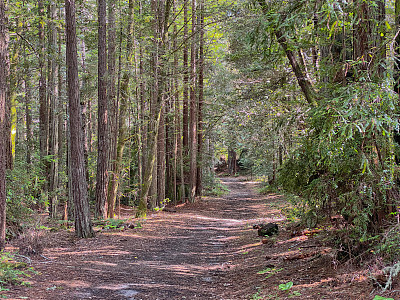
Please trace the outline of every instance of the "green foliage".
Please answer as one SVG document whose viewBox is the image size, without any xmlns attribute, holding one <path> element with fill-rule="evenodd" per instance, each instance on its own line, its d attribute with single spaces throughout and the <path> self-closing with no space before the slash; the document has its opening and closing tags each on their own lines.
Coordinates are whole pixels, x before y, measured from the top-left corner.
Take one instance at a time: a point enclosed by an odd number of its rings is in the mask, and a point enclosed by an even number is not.
<svg viewBox="0 0 400 300">
<path fill-rule="evenodd" d="M 382 256 L 385 260 L 390 261 L 396 260 L 400 255 L 400 251 L 399 247 L 400 243 L 400 234 L 398 226 L 396 226 L 389 228 L 385 233 L 384 231 L 383 237 L 379 244 L 376 245 L 376 253 Z"/>
<path fill-rule="evenodd" d="M 281 284 L 278 285 L 279 290 L 283 291 L 287 293 L 289 298 L 291 298 L 301 296 L 301 293 L 297 291 L 293 291 L 292 293 L 289 292 L 290 290 L 293 286 L 293 282 L 289 282 Z"/>
<path fill-rule="evenodd" d="M 0 261 L 0 286 L 1 290 L 5 290 L 3 286 L 11 284 L 14 285 L 26 285 L 30 284 L 26 282 L 25 283 L 24 278 L 29 278 L 31 275 L 36 273 L 32 268 L 28 268 L 26 263 L 18 262 L 13 254 L 6 252 L 1 252 Z"/>
<path fill-rule="evenodd" d="M 260 287 L 256 287 L 257 291 L 255 294 L 253 294 L 251 299 L 254 300 L 259 300 L 264 298 L 260 295 L 261 293 L 261 289 Z"/>
<path fill-rule="evenodd" d="M 265 183 L 264 186 L 263 186 L 260 188 L 258 190 L 259 193 L 265 195 L 273 193 L 277 193 L 278 191 L 278 189 L 274 186 L 272 186 L 267 183 Z"/>
<path fill-rule="evenodd" d="M 101 228 L 107 230 L 114 229 L 118 229 L 122 230 L 126 228 L 125 227 L 127 220 L 125 219 L 106 219 L 104 220 L 100 220 L 94 221 L 94 225 L 103 227 Z"/>
<path fill-rule="evenodd" d="M 262 275 L 266 274 L 266 277 L 265 278 L 267 279 L 280 272 L 284 269 L 282 268 L 278 269 L 274 268 L 269 268 L 265 269 L 261 271 L 257 272 L 257 274 L 262 274 Z"/>
<path fill-rule="evenodd" d="M 303 138 L 302 143 L 284 164 L 280 172 L 279 181 L 286 191 L 297 195 L 306 201 L 307 206 L 317 215 L 321 212 L 335 214 L 341 214 L 351 221 L 360 237 L 366 237 L 367 233 L 377 231 L 380 222 L 379 215 L 388 211 L 391 205 L 390 196 L 397 193 L 394 155 L 393 135 L 391 129 L 399 126 L 395 109 L 397 100 L 394 94 L 388 89 L 384 89 L 371 82 L 364 82 L 334 89 L 331 98 L 325 100 L 316 108 L 309 111 L 308 120 L 310 127 L 307 135 Z"/>
<path fill-rule="evenodd" d="M 203 178 L 203 192 L 204 196 L 215 196 L 220 197 L 229 193 L 229 191 L 225 185 L 223 185 L 219 179 L 215 177 L 216 176 L 212 173 L 206 173 L 204 177 Z"/>
<path fill-rule="evenodd" d="M 375 300 L 395 300 L 392 298 L 382 297 L 382 296 L 377 295 L 372 299 Z"/>
<path fill-rule="evenodd" d="M 44 207 L 45 203 L 41 197 L 40 189 L 43 182 L 39 174 L 40 170 L 33 166 L 27 166 L 25 162 L 17 161 L 15 163 L 14 169 L 8 172 L 7 179 L 7 222 L 15 224 L 20 224 L 28 221 L 32 218 L 33 208 Z M 8 227 L 8 237 L 16 236 L 16 232 L 12 232 L 12 228 Z"/>
<path fill-rule="evenodd" d="M 291 282 L 283 283 L 285 284 L 281 284 L 277 287 L 282 291 L 287 291 L 291 289 L 293 285 L 293 282 L 289 281 Z"/>
</svg>

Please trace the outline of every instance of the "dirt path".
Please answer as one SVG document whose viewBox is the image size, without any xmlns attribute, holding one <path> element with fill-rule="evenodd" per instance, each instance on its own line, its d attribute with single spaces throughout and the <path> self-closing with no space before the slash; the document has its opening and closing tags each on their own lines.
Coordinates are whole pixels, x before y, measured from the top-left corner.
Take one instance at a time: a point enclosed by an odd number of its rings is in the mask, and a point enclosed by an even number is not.
<svg viewBox="0 0 400 300">
<path fill-rule="evenodd" d="M 153 299 L 233 299 L 286 299 L 296 296 L 292 293 L 297 290 L 302 296 L 296 299 L 371 299 L 365 274 L 337 272 L 332 268 L 331 259 L 313 239 L 304 236 L 292 238 L 284 229 L 272 245 L 263 245 L 252 225 L 261 222 L 282 222 L 283 218 L 279 208 L 285 204 L 282 197 L 274 195 L 260 196 L 255 192 L 256 182 L 243 182 L 238 178 L 223 178 L 230 191 L 229 195 L 219 198 L 205 198 L 198 203 L 177 208 L 175 212 L 162 212 L 153 214 L 143 223 L 143 227 L 121 231 L 100 231 L 94 239 L 75 240 L 71 232 L 64 231 L 49 235 L 49 242 L 43 254 L 47 258 L 33 258 L 32 267 L 41 274 L 31 277 L 32 287 L 13 287 L 11 291 L 2 293 L 12 299 Z M 290 292 L 279 291 L 277 285 L 291 281 L 296 284 Z M 323 255 L 306 255 L 316 249 Z M 262 270 L 268 270 L 263 274 L 256 274 Z"/>
<path fill-rule="evenodd" d="M 127 230 L 120 232 L 112 231 L 99 233 L 96 238 L 87 240 L 74 240 L 69 232 L 57 233 L 56 237 L 45 250 L 43 254 L 47 259 L 33 259 L 32 264 L 33 268 L 40 273 L 31 279 L 32 284 L 31 288 L 21 287 L 14 288 L 6 295 L 13 297 L 28 297 L 28 299 L 243 299 L 254 290 L 253 283 L 244 282 L 241 265 L 247 241 L 243 237 L 249 233 L 255 237 L 254 242 L 259 244 L 259 240 L 250 227 L 253 223 L 281 219 L 277 212 L 266 212 L 263 198 L 257 196 L 254 190 L 255 182 L 242 182 L 238 179 L 226 178 L 222 181 L 227 185 L 230 191 L 229 195 L 222 198 L 206 198 L 200 203 L 179 208 L 174 212 L 164 212 L 151 215 L 143 224 L 143 228 Z"/>
</svg>

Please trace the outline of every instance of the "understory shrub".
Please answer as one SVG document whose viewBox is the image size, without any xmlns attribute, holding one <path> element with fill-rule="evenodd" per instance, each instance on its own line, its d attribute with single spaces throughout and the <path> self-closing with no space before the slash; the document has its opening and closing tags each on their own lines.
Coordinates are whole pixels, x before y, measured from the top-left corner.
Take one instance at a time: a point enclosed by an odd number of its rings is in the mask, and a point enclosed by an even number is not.
<svg viewBox="0 0 400 300">
<path fill-rule="evenodd" d="M 29 282 L 23 281 L 27 278 L 31 277 L 31 275 L 36 273 L 33 268 L 29 267 L 27 263 L 18 261 L 17 256 L 8 252 L 1 252 L 0 261 L 0 290 L 8 290 L 4 287 L 11 284 L 14 285 L 29 285 Z"/>
<path fill-rule="evenodd" d="M 309 213 L 323 218 L 339 214 L 344 218 L 351 228 L 351 238 L 362 242 L 367 241 L 381 231 L 384 223 L 396 209 L 398 192 L 393 133 L 399 128 L 396 109 L 398 99 L 390 89 L 370 82 L 362 82 L 338 88 L 330 95 L 326 95 L 319 105 L 308 112 L 308 122 L 310 126 L 298 147 L 290 156 L 283 165 L 279 173 L 278 181 L 285 191 L 298 196 L 305 201 Z"/>
<path fill-rule="evenodd" d="M 222 196 L 228 193 L 229 191 L 226 187 L 226 186 L 222 184 L 220 179 L 216 177 L 215 176 L 212 172 L 208 173 L 205 173 L 203 177 L 203 192 L 204 196 Z"/>
</svg>

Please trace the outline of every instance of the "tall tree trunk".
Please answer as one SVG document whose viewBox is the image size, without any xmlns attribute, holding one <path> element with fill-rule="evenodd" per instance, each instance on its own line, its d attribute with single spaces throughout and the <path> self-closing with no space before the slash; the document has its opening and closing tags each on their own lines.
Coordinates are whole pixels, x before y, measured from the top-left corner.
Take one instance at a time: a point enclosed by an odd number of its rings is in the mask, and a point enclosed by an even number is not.
<svg viewBox="0 0 400 300">
<path fill-rule="evenodd" d="M 144 60 L 142 43 L 139 43 L 139 59 L 138 57 L 139 74 L 138 79 L 139 83 L 138 99 L 137 101 L 139 106 L 138 112 L 139 126 L 139 138 L 138 149 L 139 181 L 139 195 L 142 195 L 143 184 L 143 180 L 145 173 L 146 152 L 145 150 L 147 147 L 147 140 L 146 136 L 148 124 L 145 117 L 146 108 L 145 110 L 145 92 L 144 69 L 144 65 L 143 60 Z M 142 15 L 142 1 L 140 1 L 139 6 L 139 14 Z M 139 34 L 140 38 L 142 36 L 142 32 L 140 30 Z"/>
<path fill-rule="evenodd" d="M 200 39 L 199 43 L 198 78 L 198 152 L 197 181 L 197 185 L 196 196 L 202 196 L 202 190 L 203 156 L 203 113 L 204 91 L 204 7 L 204 0 L 199 0 L 199 33 L 200 31 L 199 39 Z"/>
<path fill-rule="evenodd" d="M 96 208 L 95 213 L 97 217 L 105 218 L 107 215 L 107 209 L 106 205 L 108 172 L 107 173 L 108 165 L 108 142 L 107 107 L 108 109 L 107 100 L 107 60 L 106 37 L 106 0 L 99 0 L 98 3 L 98 80 L 98 152 L 97 165 L 96 188 Z"/>
<path fill-rule="evenodd" d="M 6 14 L 7 10 L 6 3 L 4 0 L 0 0 L 0 250 L 4 250 L 5 246 L 6 222 L 6 171 L 6 149 L 5 144 L 7 132 L 6 131 L 6 105 L 7 99 L 9 67 L 8 58 L 8 42 L 9 42 L 7 26 L 8 26 L 8 19 Z"/>
<path fill-rule="evenodd" d="M 48 154 L 49 126 L 49 105 L 48 100 L 46 96 L 46 86 L 45 53 L 45 30 L 44 26 L 45 22 L 44 20 L 45 16 L 43 0 L 38 0 L 39 22 L 38 26 L 39 44 L 39 70 L 40 74 L 39 83 L 39 132 L 40 152 L 40 156 L 42 165 L 42 175 L 48 180 L 48 168 L 49 166 L 46 157 Z M 45 193 L 47 193 L 48 184 L 46 183 L 44 186 Z"/>
<path fill-rule="evenodd" d="M 151 159 L 154 155 L 154 160 L 155 160 L 152 172 L 152 181 L 149 192 L 148 197 L 149 198 L 148 202 L 150 209 L 154 209 L 157 205 L 158 173 L 157 175 L 158 167 L 158 144 L 159 126 L 162 122 L 163 114 L 162 110 L 160 110 L 159 122 L 155 123 L 154 116 L 158 116 L 158 102 L 161 96 L 159 84 L 162 82 L 159 80 L 160 74 L 159 58 L 160 46 L 160 42 L 159 40 L 160 36 L 159 23 L 160 17 L 159 15 L 160 11 L 159 7 L 161 4 L 155 0 L 151 0 L 151 9 L 154 17 L 153 24 L 153 48 L 151 54 L 150 53 L 151 59 L 150 67 L 152 71 L 152 89 L 150 93 L 151 100 L 150 101 L 150 116 L 151 120 L 148 129 L 148 140 L 152 139 L 154 135 L 154 132 L 157 132 L 157 136 L 154 147 L 156 153 L 152 154 L 153 147 L 149 147 L 147 153 L 147 159 Z M 157 128 L 153 127 L 157 125 Z"/>
<path fill-rule="evenodd" d="M 84 238 L 93 237 L 94 233 L 91 222 L 85 168 L 84 159 L 83 138 L 81 122 L 80 102 L 78 69 L 77 46 L 75 10 L 75 0 L 65 0 L 66 37 L 66 51 L 68 90 L 69 107 L 70 139 L 70 152 L 71 190 L 75 208 L 75 233 L 77 237 Z"/>
<path fill-rule="evenodd" d="M 57 115 L 58 121 L 58 163 L 59 161 L 58 168 L 59 168 L 58 173 L 61 174 L 64 172 L 68 175 L 67 160 L 63 161 L 64 157 L 64 152 L 66 148 L 65 142 L 66 142 L 66 113 L 66 109 L 64 106 L 63 96 L 64 86 L 64 79 L 65 75 L 62 71 L 61 67 L 63 62 L 62 55 L 62 31 L 58 28 L 58 63 L 58 79 L 57 77 L 58 91 Z M 68 220 L 68 200 L 67 198 L 64 204 L 63 220 Z M 63 19 L 62 12 L 63 10 L 59 9 L 59 19 Z M 61 184 L 61 180 L 59 180 L 59 187 Z M 71 220 L 74 218 L 70 218 Z"/>
<path fill-rule="evenodd" d="M 174 163 L 174 167 L 175 171 L 174 176 L 174 205 L 180 200 L 183 202 L 185 198 L 184 170 L 183 153 L 182 136 L 181 113 L 180 105 L 178 75 L 178 65 L 177 36 L 177 25 L 175 21 L 174 28 L 174 35 L 173 48 L 175 53 L 174 56 L 173 75 L 174 73 L 174 87 L 175 91 L 174 98 L 175 124 L 175 142 Z M 176 14 L 176 1 L 174 1 L 174 9 Z M 178 178 L 180 178 L 180 183 L 178 188 Z"/>
<path fill-rule="evenodd" d="M 144 177 L 140 197 L 140 201 L 138 209 L 137 216 L 144 216 L 146 213 L 148 200 L 147 198 L 151 196 L 150 202 L 151 208 L 155 207 L 156 203 L 153 192 L 149 195 L 150 188 L 153 184 L 153 188 L 157 187 L 156 181 L 153 180 L 157 171 L 157 153 L 158 137 L 161 117 L 165 99 L 164 91 L 165 85 L 164 81 L 165 77 L 164 62 L 165 45 L 167 45 L 166 37 L 166 33 L 168 26 L 169 15 L 172 3 L 171 0 L 166 0 L 158 1 L 152 0 L 152 10 L 155 16 L 154 21 L 154 29 L 155 35 L 154 42 L 155 48 L 152 54 L 153 74 L 153 90 L 152 101 L 150 109 L 151 112 L 150 121 L 147 138 L 147 150 Z"/>
<path fill-rule="evenodd" d="M 15 154 L 17 138 L 17 130 L 18 114 L 17 116 L 18 103 L 17 99 L 19 88 L 19 83 L 20 77 L 18 68 L 13 68 L 10 72 L 9 77 L 8 98 L 11 100 L 7 102 L 7 124 L 6 122 L 7 129 L 10 133 L 10 135 L 7 135 L 7 160 L 7 169 L 12 170 L 14 166 Z M 18 16 L 15 20 L 15 31 L 17 35 L 16 39 L 13 45 L 12 52 L 9 48 L 9 66 L 16 66 L 20 58 L 19 56 L 21 47 L 20 42 L 22 41 L 18 35 L 22 28 L 21 28 L 23 23 L 19 21 Z"/>
<path fill-rule="evenodd" d="M 56 210 L 58 202 L 57 195 L 59 171 L 58 164 L 58 145 L 58 132 L 58 117 L 57 113 L 58 105 L 58 86 L 55 81 L 58 77 L 58 64 L 56 60 L 57 54 L 57 36 L 56 23 L 57 9 L 55 1 L 51 1 L 49 4 L 49 49 L 48 76 L 49 102 L 50 106 L 49 123 L 50 127 L 49 134 L 49 153 L 51 157 L 49 179 L 49 216 L 53 218 L 56 217 Z"/>
<path fill-rule="evenodd" d="M 189 54 L 188 45 L 189 41 L 188 36 L 188 6 L 189 0 L 183 2 L 184 8 L 184 32 L 183 37 L 184 41 L 183 54 L 183 105 L 182 118 L 183 150 L 183 162 L 184 176 L 182 179 L 183 184 L 185 187 L 185 193 L 183 193 L 183 200 L 186 196 L 186 185 L 189 180 L 189 92 L 188 94 L 189 86 L 189 67 L 188 63 L 189 59 Z M 188 198 L 190 197 L 190 193 L 187 194 Z"/>
<path fill-rule="evenodd" d="M 399 100 L 399 105 L 400 103 L 400 35 L 399 33 L 396 37 L 394 51 L 395 58 L 394 61 L 394 91 L 398 94 Z M 395 20 L 396 26 L 396 31 L 400 29 L 400 0 L 396 0 L 395 3 L 395 10 L 396 22 Z"/>
<path fill-rule="evenodd" d="M 128 65 L 123 75 L 120 87 L 120 106 L 118 122 L 118 137 L 114 170 L 111 176 L 109 185 L 108 202 L 108 218 L 114 218 L 114 208 L 116 203 L 118 187 L 121 180 L 121 174 L 123 162 L 123 156 L 125 145 L 127 141 L 127 123 L 128 111 L 129 89 L 130 78 L 131 76 L 129 71 L 131 64 L 130 62 L 133 54 L 133 43 L 134 25 L 133 21 L 134 11 L 134 0 L 129 0 L 128 25 L 128 38 L 126 51 L 127 55 L 126 60 Z M 120 66 L 121 62 L 122 55 L 120 57 Z"/>
<path fill-rule="evenodd" d="M 114 200 L 109 198 L 114 196 L 111 190 L 115 188 L 116 184 L 115 180 L 117 180 L 115 174 L 117 166 L 116 165 L 117 155 L 118 125 L 118 108 L 119 104 L 116 95 L 116 25 L 115 16 L 116 2 L 113 0 L 108 0 L 108 24 L 107 28 L 108 32 L 108 54 L 107 93 L 109 109 L 108 111 L 109 143 L 109 182 L 107 198 L 108 205 L 107 203 L 108 210 L 112 210 L 112 213 L 108 213 L 108 217 L 113 217 L 114 213 L 114 207 L 110 208 L 110 204 L 115 205 Z"/>
<path fill-rule="evenodd" d="M 190 86 L 190 140 L 190 201 L 194 203 L 196 194 L 197 184 L 197 153 L 198 149 L 197 136 L 197 104 L 196 87 L 197 87 L 196 80 L 197 76 L 196 71 L 196 45 L 197 41 L 196 24 L 196 0 L 192 0 L 192 34 L 191 53 Z"/>
</svg>

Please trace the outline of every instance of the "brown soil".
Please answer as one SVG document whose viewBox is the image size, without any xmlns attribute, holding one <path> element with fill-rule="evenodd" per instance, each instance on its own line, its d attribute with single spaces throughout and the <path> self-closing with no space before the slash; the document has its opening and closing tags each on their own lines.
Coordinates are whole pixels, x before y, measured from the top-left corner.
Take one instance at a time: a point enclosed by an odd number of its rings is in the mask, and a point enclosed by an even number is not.
<svg viewBox="0 0 400 300">
<path fill-rule="evenodd" d="M 76 240 L 71 231 L 60 231 L 48 234 L 44 239 L 46 243 L 42 256 L 32 257 L 31 266 L 39 273 L 30 278 L 31 286 L 13 286 L 10 291 L 0 293 L 11 299 L 208 299 L 373 299 L 377 292 L 371 293 L 373 287 L 366 271 L 336 265 L 332 249 L 321 245 L 314 234 L 291 237 L 291 231 L 284 229 L 284 218 L 279 209 L 285 205 L 284 199 L 277 195 L 260 196 L 256 192 L 256 183 L 244 181 L 238 178 L 222 178 L 230 191 L 229 195 L 219 198 L 206 197 L 198 203 L 175 208 L 167 212 L 154 213 L 142 222 L 142 228 L 119 230 L 100 230 L 94 239 Z M 279 222 L 280 230 L 279 236 L 262 240 L 252 226 L 257 223 Z M 289 291 L 280 291 L 277 285 L 291 281 L 295 284 Z M 400 299 L 400 294 L 386 294 L 395 299 Z M 257 273 L 264 270 L 264 274 Z"/>
</svg>

